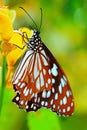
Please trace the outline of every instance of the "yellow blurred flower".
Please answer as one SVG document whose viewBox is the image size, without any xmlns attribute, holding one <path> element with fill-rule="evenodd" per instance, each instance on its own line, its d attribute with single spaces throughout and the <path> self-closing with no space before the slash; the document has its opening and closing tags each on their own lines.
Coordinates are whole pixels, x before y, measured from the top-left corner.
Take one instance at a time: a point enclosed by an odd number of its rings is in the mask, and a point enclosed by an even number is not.
<svg viewBox="0 0 87 130">
<path fill-rule="evenodd" d="M 29 28 L 21 28 L 18 30 L 14 30 L 12 24 L 15 18 L 16 14 L 17 13 L 13 10 L 9 10 L 8 7 L 4 6 L 0 8 L 0 39 L 2 42 L 1 47 L 2 53 L 5 57 L 6 56 L 7 63 L 8 67 L 7 78 L 6 77 L 7 86 L 11 87 L 11 80 L 13 72 L 12 71 L 14 67 L 14 65 L 16 62 L 24 52 L 26 50 L 26 46 L 23 50 L 21 49 L 20 48 L 23 48 L 24 44 L 25 46 L 25 41 L 23 41 L 27 39 L 24 39 L 23 34 L 23 32 L 26 32 L 29 38 L 32 36 L 33 31 L 28 29 Z M 21 47 L 19 48 L 17 46 Z"/>
</svg>

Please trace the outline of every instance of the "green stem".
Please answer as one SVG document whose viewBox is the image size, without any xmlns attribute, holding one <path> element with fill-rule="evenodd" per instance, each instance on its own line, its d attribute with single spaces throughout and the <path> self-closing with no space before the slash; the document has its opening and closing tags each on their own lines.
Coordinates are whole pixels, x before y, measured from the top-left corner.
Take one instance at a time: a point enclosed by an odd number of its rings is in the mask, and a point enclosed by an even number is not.
<svg viewBox="0 0 87 130">
<path fill-rule="evenodd" d="M 2 74 L 1 78 L 2 76 L 1 81 L 2 79 L 1 83 L 1 87 L 0 88 L 1 88 L 0 97 L 0 115 L 1 113 L 3 103 L 4 93 L 4 92 L 6 84 L 5 77 L 6 79 L 6 59 L 4 55 L 3 57 L 2 60 L 3 58 L 2 63 Z"/>
</svg>

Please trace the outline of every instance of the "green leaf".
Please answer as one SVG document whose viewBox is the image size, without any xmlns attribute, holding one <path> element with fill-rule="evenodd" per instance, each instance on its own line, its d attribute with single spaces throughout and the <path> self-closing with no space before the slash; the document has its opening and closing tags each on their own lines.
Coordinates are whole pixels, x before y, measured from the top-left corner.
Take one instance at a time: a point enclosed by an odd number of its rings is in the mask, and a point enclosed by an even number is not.
<svg viewBox="0 0 87 130">
<path fill-rule="evenodd" d="M 57 114 L 48 109 L 44 108 L 42 108 L 36 112 L 30 112 L 28 116 L 28 125 L 30 129 L 31 130 L 60 130 L 60 124 Z"/>
</svg>

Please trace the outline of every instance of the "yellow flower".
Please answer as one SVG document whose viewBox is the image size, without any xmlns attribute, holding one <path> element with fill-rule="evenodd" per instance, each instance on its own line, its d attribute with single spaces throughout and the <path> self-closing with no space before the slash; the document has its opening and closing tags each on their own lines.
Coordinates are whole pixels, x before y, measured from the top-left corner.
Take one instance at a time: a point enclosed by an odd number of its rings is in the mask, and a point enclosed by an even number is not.
<svg viewBox="0 0 87 130">
<path fill-rule="evenodd" d="M 7 7 L 4 7 L 0 8 L 0 39 L 2 42 L 1 46 L 2 52 L 2 54 L 6 56 L 7 63 L 8 67 L 7 77 L 6 79 L 7 85 L 11 87 L 10 84 L 11 84 L 11 80 L 13 72 L 12 71 L 14 67 L 14 65 L 16 62 L 23 54 L 26 49 L 26 47 L 22 50 L 23 49 L 19 49 L 24 47 L 23 46 L 25 45 L 25 40 L 27 39 L 24 39 L 23 34 L 23 32 L 26 32 L 29 38 L 32 36 L 33 31 L 28 29 L 29 28 L 21 28 L 18 30 L 14 30 L 12 24 L 15 18 L 16 14 L 17 13 L 13 10 L 9 10 Z M 17 46 L 21 47 L 19 48 Z"/>
<path fill-rule="evenodd" d="M 1 39 L 5 40 L 9 40 L 11 37 L 13 33 L 12 20 L 13 20 L 12 15 L 13 11 L 9 11 L 7 7 L 5 6 L 4 6 L 0 8 L 0 31 Z M 14 10 L 14 14 L 15 16 L 15 12 Z"/>
</svg>

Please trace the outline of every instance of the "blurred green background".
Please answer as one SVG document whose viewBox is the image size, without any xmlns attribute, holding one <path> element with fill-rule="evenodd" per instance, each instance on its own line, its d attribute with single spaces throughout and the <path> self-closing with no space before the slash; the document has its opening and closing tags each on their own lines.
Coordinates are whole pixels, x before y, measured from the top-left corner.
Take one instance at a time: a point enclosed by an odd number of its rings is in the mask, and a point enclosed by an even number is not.
<svg viewBox="0 0 87 130">
<path fill-rule="evenodd" d="M 27 113 L 25 111 L 21 110 L 11 101 L 15 94 L 12 89 L 5 89 L 4 94 L 3 104 L 2 108 L 2 112 L 0 116 L 0 130 L 33 130 L 87 130 L 87 0 L 33 0 L 4 0 L 5 5 L 8 5 L 10 9 L 12 9 L 16 10 L 16 18 L 14 22 L 14 28 L 17 29 L 21 27 L 25 26 L 29 27 L 29 25 L 33 27 L 34 29 L 34 26 L 32 22 L 20 8 L 19 10 L 19 6 L 21 6 L 25 8 L 33 18 L 36 22 L 39 28 L 40 22 L 40 8 L 44 9 L 43 10 L 43 17 L 41 31 L 41 37 L 46 46 L 49 48 L 61 65 L 65 72 L 70 82 L 74 97 L 75 103 L 75 111 L 74 115 L 68 118 L 66 118 L 60 117 L 51 111 L 44 108 L 39 110 L 40 111 Z M 1 67 L 0 69 L 0 74 L 1 72 Z M 2 100 L 1 98 L 0 101 Z"/>
</svg>

